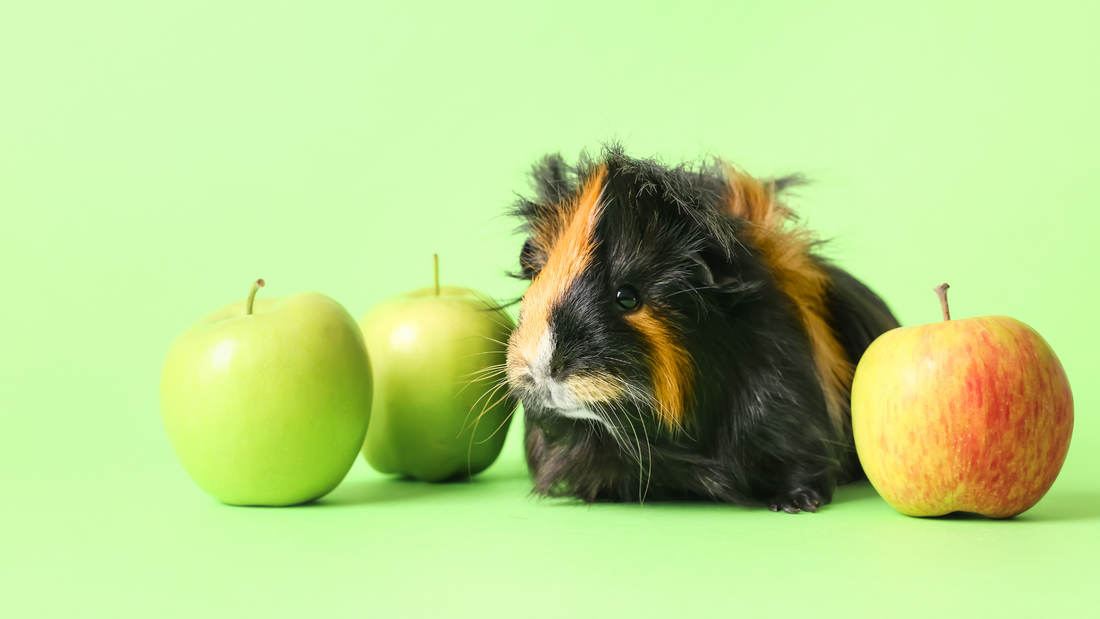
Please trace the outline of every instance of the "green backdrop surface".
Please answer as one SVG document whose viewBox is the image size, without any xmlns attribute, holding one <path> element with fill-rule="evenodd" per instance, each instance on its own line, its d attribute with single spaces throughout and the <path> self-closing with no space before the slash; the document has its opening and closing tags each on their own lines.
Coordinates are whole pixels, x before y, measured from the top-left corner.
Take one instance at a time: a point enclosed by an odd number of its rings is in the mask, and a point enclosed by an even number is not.
<svg viewBox="0 0 1100 619">
<path fill-rule="evenodd" d="M 1001 3 L 535 3 L 9 2 L 0 2 L 0 370 L 0 614 L 7 616 L 532 616 L 792 614 L 830 616 L 1034 616 L 1093 612 L 1100 573 L 1100 431 L 1096 324 L 1100 145 L 1100 4 L 1055 2 L 1027 8 Z M 441 253 L 443 279 L 508 299 L 523 291 L 502 273 L 515 265 L 520 243 L 504 213 L 531 163 L 547 151 L 573 154 L 617 137 L 632 154 L 680 161 L 718 154 L 761 176 L 804 171 L 814 182 L 795 200 L 802 217 L 831 240 L 827 253 L 882 293 L 906 325 L 938 320 L 933 285 L 950 282 L 954 316 L 1006 314 L 1034 326 L 1058 352 L 1075 390 L 1076 428 L 1062 476 L 1039 506 L 1010 522 L 963 517 L 922 520 L 900 516 L 865 484 L 848 487 L 821 513 L 794 516 L 712 504 L 584 505 L 531 499 L 515 425 L 499 463 L 472 483 L 428 485 L 385 479 L 359 461 L 343 485 L 317 504 L 291 509 L 230 508 L 205 496 L 183 473 L 166 439 L 156 403 L 159 368 L 171 340 L 195 319 L 246 294 L 253 278 L 264 277 L 270 297 L 310 289 L 333 296 L 358 317 L 378 300 L 430 282 L 432 252 Z"/>
</svg>

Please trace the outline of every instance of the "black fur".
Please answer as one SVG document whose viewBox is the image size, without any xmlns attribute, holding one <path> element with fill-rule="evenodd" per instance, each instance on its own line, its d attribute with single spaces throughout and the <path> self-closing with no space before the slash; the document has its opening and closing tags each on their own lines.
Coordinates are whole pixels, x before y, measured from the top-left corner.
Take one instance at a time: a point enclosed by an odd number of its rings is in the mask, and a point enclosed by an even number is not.
<svg viewBox="0 0 1100 619">
<path fill-rule="evenodd" d="M 813 510 L 830 501 L 836 483 L 860 475 L 849 431 L 835 428 L 829 418 L 806 331 L 746 233 L 747 223 L 724 213 L 718 207 L 727 185 L 719 167 L 665 167 L 653 161 L 628 158 L 617 148 L 608 148 L 600 160 L 608 166 L 607 205 L 596 229 L 597 245 L 592 267 L 583 273 L 551 313 L 551 327 L 559 340 L 553 360 L 556 377 L 600 371 L 636 387 L 640 393 L 652 393 L 647 347 L 615 301 L 615 292 L 627 283 L 640 290 L 642 303 L 674 324 L 695 365 L 694 396 L 684 428 L 676 433 L 661 427 L 644 395 L 599 407 L 616 432 L 593 421 L 567 419 L 544 407 L 523 383 L 511 385 L 525 405 L 527 459 L 537 494 L 577 497 L 586 501 L 700 498 L 788 511 Z M 898 324 L 884 303 L 857 279 L 819 258 L 834 281 L 828 301 L 833 328 L 853 365 L 874 337 Z M 580 189 L 595 163 L 584 159 L 573 169 L 553 155 L 534 168 L 537 199 L 519 201 L 515 213 L 524 219 L 527 231 Z M 520 278 L 532 279 L 548 259 L 528 241 L 522 252 Z M 793 177 L 776 182 L 777 188 L 799 182 Z"/>
</svg>

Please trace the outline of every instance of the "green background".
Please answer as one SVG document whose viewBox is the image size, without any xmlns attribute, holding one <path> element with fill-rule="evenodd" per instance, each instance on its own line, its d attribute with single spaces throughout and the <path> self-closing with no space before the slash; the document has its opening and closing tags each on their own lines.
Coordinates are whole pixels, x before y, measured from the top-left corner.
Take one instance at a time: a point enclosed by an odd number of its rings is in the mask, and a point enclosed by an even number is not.
<svg viewBox="0 0 1100 619">
<path fill-rule="evenodd" d="M 28 2 L 0 1 L 0 400 L 0 614 L 7 616 L 395 616 L 420 612 L 443 616 L 703 616 L 754 613 L 842 616 L 1034 616 L 1096 610 L 1086 592 L 1100 581 L 1100 423 L 1097 419 L 1097 277 L 1100 3 L 1044 3 L 1028 10 L 1003 3 L 714 2 L 709 4 L 459 3 L 265 2 Z M 425 485 L 384 479 L 359 461 L 341 488 L 315 505 L 288 509 L 230 508 L 211 500 L 188 479 L 169 446 L 157 411 L 157 379 L 167 346 L 191 321 L 246 294 L 253 278 L 265 277 L 269 297 L 310 289 L 332 295 L 358 317 L 378 300 L 430 282 L 432 251 L 441 253 L 444 283 L 468 285 L 505 299 L 523 290 L 501 273 L 515 265 L 520 244 L 503 213 L 543 152 L 575 153 L 619 137 L 633 154 L 677 161 L 720 154 L 760 176 L 803 171 L 816 181 L 796 201 L 802 215 L 833 242 L 828 253 L 883 294 L 906 325 L 938 320 L 933 285 L 950 282 L 954 316 L 1008 314 L 1035 327 L 1058 352 L 1076 392 L 1076 428 L 1062 476 L 1039 506 L 1009 522 L 966 517 L 920 520 L 898 515 L 866 485 L 845 488 L 823 512 L 796 516 L 709 504 L 583 505 L 530 498 L 515 426 L 501 460 L 472 484 Z"/>
</svg>

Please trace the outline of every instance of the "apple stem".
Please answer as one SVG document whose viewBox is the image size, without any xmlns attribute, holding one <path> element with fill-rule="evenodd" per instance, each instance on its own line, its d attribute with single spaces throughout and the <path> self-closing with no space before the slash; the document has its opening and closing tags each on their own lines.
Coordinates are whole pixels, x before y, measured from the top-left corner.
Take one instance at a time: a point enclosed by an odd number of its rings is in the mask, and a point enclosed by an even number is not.
<svg viewBox="0 0 1100 619">
<path fill-rule="evenodd" d="M 944 283 L 939 286 L 935 287 L 934 290 L 938 295 L 940 302 L 944 321 L 950 321 L 950 316 L 947 298 L 947 291 L 949 287 L 948 283 Z"/>
<path fill-rule="evenodd" d="M 252 315 L 255 297 L 259 288 L 264 287 L 265 283 L 263 279 L 257 279 L 254 283 L 246 302 L 246 315 Z"/>
<path fill-rule="evenodd" d="M 440 296 L 439 273 L 439 259 L 438 254 L 433 254 L 434 278 L 434 288 L 435 296 Z"/>
</svg>

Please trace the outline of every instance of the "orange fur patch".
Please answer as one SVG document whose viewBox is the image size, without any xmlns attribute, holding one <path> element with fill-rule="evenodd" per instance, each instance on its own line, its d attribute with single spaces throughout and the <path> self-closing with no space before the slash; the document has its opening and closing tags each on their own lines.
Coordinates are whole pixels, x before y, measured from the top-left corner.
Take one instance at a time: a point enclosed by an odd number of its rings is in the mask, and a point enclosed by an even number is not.
<svg viewBox="0 0 1100 619">
<path fill-rule="evenodd" d="M 539 224 L 531 238 L 549 255 L 545 267 L 533 280 L 522 300 L 520 322 L 509 341 L 509 350 L 515 353 L 508 356 L 509 374 L 515 376 L 526 371 L 526 361 L 536 356 L 538 344 L 547 332 L 552 305 L 563 297 L 578 275 L 589 266 L 595 246 L 594 229 L 599 217 L 600 199 L 607 176 L 607 168 L 601 165 L 589 178 L 579 194 L 568 204 L 562 207 L 557 218 Z"/>
<path fill-rule="evenodd" d="M 774 183 L 767 185 L 731 167 L 727 172 L 729 188 L 725 203 L 726 211 L 749 222 L 752 241 L 770 267 L 779 287 L 792 301 L 809 336 L 817 370 L 831 419 L 838 428 L 847 423 L 845 395 L 851 386 L 854 370 L 829 323 L 826 296 L 830 280 L 822 268 L 810 258 L 810 248 L 815 239 L 805 228 L 793 224 L 790 211 L 776 199 Z"/>
<path fill-rule="evenodd" d="M 576 375 L 568 378 L 565 382 L 565 386 L 583 402 L 590 404 L 596 404 L 610 402 L 622 395 L 623 389 L 616 384 L 596 376 L 582 375 Z"/>
<path fill-rule="evenodd" d="M 686 414 L 686 400 L 692 384 L 693 376 L 691 358 L 687 352 L 679 343 L 673 330 L 666 320 L 655 314 L 648 307 L 644 306 L 637 311 L 626 315 L 627 321 L 642 334 L 649 346 L 652 366 L 651 370 L 658 415 L 662 425 L 672 431 L 682 427 Z"/>
</svg>

